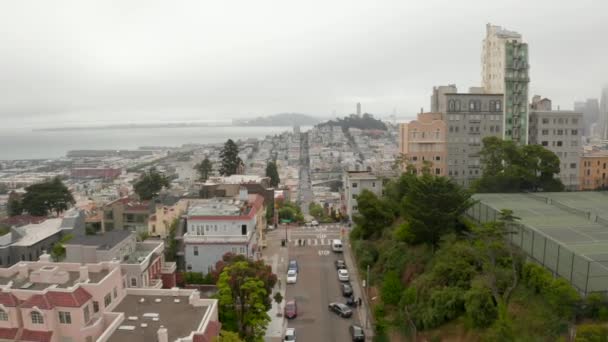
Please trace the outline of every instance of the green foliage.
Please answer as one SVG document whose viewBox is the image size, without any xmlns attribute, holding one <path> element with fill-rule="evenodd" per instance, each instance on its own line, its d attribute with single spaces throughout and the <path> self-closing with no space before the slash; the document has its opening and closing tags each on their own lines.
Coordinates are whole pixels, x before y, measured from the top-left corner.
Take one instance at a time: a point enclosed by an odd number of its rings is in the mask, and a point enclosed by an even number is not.
<svg viewBox="0 0 608 342">
<path fill-rule="evenodd" d="M 283 300 L 283 297 L 280 292 L 276 292 L 274 296 L 273 297 L 274 300 L 279 306 Z"/>
<path fill-rule="evenodd" d="M 420 297 L 417 302 L 412 308 L 412 317 L 417 327 L 424 329 L 428 329 L 436 327 L 457 317 L 464 312 L 464 290 L 454 287 L 444 287 L 430 290 L 428 296 L 428 300 L 422 301 Z"/>
<path fill-rule="evenodd" d="M 497 308 L 493 300 L 492 295 L 488 288 L 475 286 L 464 294 L 464 304 L 467 318 L 471 323 L 473 327 L 482 328 L 489 326 L 495 321 L 498 315 Z"/>
<path fill-rule="evenodd" d="M 533 263 L 527 263 L 523 266 L 522 273 L 522 279 L 528 287 L 532 289 L 536 293 L 545 292 L 553 281 L 553 277 L 550 272 L 543 267 L 537 264 Z"/>
<path fill-rule="evenodd" d="M 239 261 L 232 264 L 225 266 L 220 274 L 217 285 L 218 291 L 219 308 L 220 320 L 223 324 L 226 330 L 238 332 L 240 337 L 246 341 L 262 341 L 267 326 L 270 321 L 270 317 L 267 313 L 268 308 L 265 303 L 268 299 L 269 293 L 266 289 L 264 282 L 251 274 L 252 272 L 251 264 L 247 261 Z"/>
<path fill-rule="evenodd" d="M 237 333 L 229 331 L 223 330 L 220 333 L 219 337 L 214 338 L 212 342 L 243 342 L 243 341 L 239 336 Z"/>
<path fill-rule="evenodd" d="M 280 181 L 278 170 L 277 166 L 276 161 L 271 161 L 267 163 L 266 170 L 266 176 L 270 178 L 270 184 L 272 187 L 276 187 L 279 185 Z"/>
<path fill-rule="evenodd" d="M 71 234 L 67 234 L 62 237 L 59 241 L 54 244 L 51 250 L 51 256 L 55 262 L 60 262 L 65 258 L 66 254 L 66 250 L 64 246 L 64 244 L 71 240 L 74 236 Z"/>
<path fill-rule="evenodd" d="M 410 184 L 410 188 L 406 196 L 402 202 L 402 212 L 403 216 L 409 223 L 409 233 L 412 237 L 414 243 L 427 243 L 435 245 L 438 243 L 442 235 L 454 231 L 459 217 L 473 204 L 470 193 L 461 188 L 460 186 L 443 177 L 438 177 L 425 175 Z M 359 201 L 359 210 L 361 210 L 361 205 Z"/>
<path fill-rule="evenodd" d="M 324 217 L 324 211 L 323 207 L 319 204 L 314 202 L 311 202 L 309 205 L 309 211 L 310 215 L 314 217 L 319 220 Z"/>
<path fill-rule="evenodd" d="M 357 257 L 357 261 L 360 269 L 366 269 L 368 265 L 372 267 L 378 258 L 379 254 L 377 249 L 374 244 L 368 241 L 357 241 L 353 243 L 353 251 Z"/>
<path fill-rule="evenodd" d="M 220 167 L 219 172 L 222 176 L 229 176 L 237 174 L 238 169 L 243 163 L 238 155 L 239 151 L 238 147 L 232 139 L 228 139 L 220 153 L 221 163 Z"/>
<path fill-rule="evenodd" d="M 365 188 L 357 197 L 357 201 L 359 214 L 354 216 L 354 221 L 361 232 L 361 238 L 365 239 L 376 238 L 380 236 L 385 228 L 389 227 L 392 223 L 394 218 L 393 214 L 375 194 Z"/>
<path fill-rule="evenodd" d="M 1 185 L 0 183 L 0 195 L 3 195 L 8 194 L 8 186 L 6 184 L 2 183 Z"/>
<path fill-rule="evenodd" d="M 577 327 L 575 342 L 608 342 L 608 329 L 605 325 L 595 324 L 584 324 Z"/>
<path fill-rule="evenodd" d="M 158 196 L 163 187 L 169 188 L 170 186 L 169 179 L 163 174 L 159 172 L 154 168 L 152 168 L 142 174 L 134 185 L 134 190 L 141 200 L 150 200 Z"/>
<path fill-rule="evenodd" d="M 329 126 L 339 126 L 345 131 L 352 127 L 364 130 L 369 129 L 383 130 L 387 130 L 386 126 L 381 120 L 373 118 L 373 115 L 366 113 L 361 115 L 352 114 L 343 118 L 339 118 L 317 125 L 318 127 Z"/>
<path fill-rule="evenodd" d="M 405 242 L 413 242 L 415 238 L 414 234 L 411 231 L 410 224 L 407 222 L 405 222 L 401 224 L 394 230 L 393 234 L 394 238 L 398 241 Z"/>
<path fill-rule="evenodd" d="M 539 145 L 531 145 L 517 146 L 513 141 L 504 141 L 497 137 L 485 137 L 483 141 L 483 147 L 480 153 L 484 169 L 482 177 L 475 183 L 474 187 L 477 192 L 511 192 L 534 191 L 563 191 L 563 185 L 560 180 L 554 177 L 560 170 L 559 158 L 552 152 Z"/>
<path fill-rule="evenodd" d="M 212 174 L 213 166 L 211 161 L 206 157 L 205 158 L 201 163 L 195 165 L 194 169 L 198 172 L 200 181 L 205 182 Z"/>
<path fill-rule="evenodd" d="M 68 209 L 70 205 L 74 205 L 75 201 L 70 191 L 58 177 L 57 177 L 51 180 L 26 187 L 26 192 L 23 196 L 21 202 L 23 210 L 27 211 L 30 215 L 39 216 L 46 216 L 51 212 L 55 212 L 58 214 Z"/>
<path fill-rule="evenodd" d="M 176 235 L 176 231 L 179 224 L 179 218 L 175 218 L 169 227 L 167 236 L 165 239 L 165 246 L 166 244 L 165 253 L 165 260 L 171 262 L 176 261 L 177 255 L 177 240 L 175 239 Z"/>
<path fill-rule="evenodd" d="M 382 300 L 385 304 L 396 305 L 399 303 L 402 294 L 403 288 L 399 275 L 396 271 L 390 271 L 384 274 L 381 290 L 381 296 Z"/>
<path fill-rule="evenodd" d="M 215 279 L 214 279 L 212 274 L 207 272 L 206 276 L 199 272 L 185 272 L 184 275 L 184 279 L 186 284 L 200 284 L 211 285 L 215 284 Z"/>
<path fill-rule="evenodd" d="M 23 207 L 22 202 L 20 197 L 17 193 L 13 192 L 9 195 L 9 198 L 7 204 L 7 209 L 8 215 L 12 217 L 15 216 L 21 215 L 23 211 Z"/>
<path fill-rule="evenodd" d="M 278 214 L 279 216 L 279 220 L 283 220 L 286 219 L 292 222 L 304 222 L 304 217 L 302 213 L 300 208 L 295 204 L 291 202 L 285 201 L 280 201 L 279 204 L 279 210 Z"/>
</svg>

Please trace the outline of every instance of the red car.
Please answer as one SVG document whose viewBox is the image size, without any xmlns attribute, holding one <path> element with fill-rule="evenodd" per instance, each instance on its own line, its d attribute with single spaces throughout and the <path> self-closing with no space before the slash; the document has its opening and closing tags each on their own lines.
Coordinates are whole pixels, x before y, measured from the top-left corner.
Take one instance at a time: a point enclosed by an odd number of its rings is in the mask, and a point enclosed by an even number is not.
<svg viewBox="0 0 608 342">
<path fill-rule="evenodd" d="M 297 305 L 295 299 L 287 302 L 286 302 L 284 310 L 284 316 L 289 319 L 295 318 L 297 315 Z"/>
</svg>

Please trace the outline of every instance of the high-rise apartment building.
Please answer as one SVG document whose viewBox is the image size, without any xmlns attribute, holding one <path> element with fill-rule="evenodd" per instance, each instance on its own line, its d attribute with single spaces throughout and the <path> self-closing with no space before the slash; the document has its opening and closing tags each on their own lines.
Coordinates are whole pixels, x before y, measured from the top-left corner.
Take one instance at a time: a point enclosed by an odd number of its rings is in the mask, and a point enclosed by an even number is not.
<svg viewBox="0 0 608 342">
<path fill-rule="evenodd" d="M 600 139 L 604 140 L 608 140 L 608 85 L 602 89 L 600 105 L 598 124 L 598 135 Z"/>
<path fill-rule="evenodd" d="M 528 143 L 528 90 L 529 78 L 528 45 L 523 42 L 522 35 L 516 32 L 506 30 L 499 26 L 487 24 L 486 31 L 486 36 L 483 41 L 482 62 L 482 84 L 485 92 L 491 94 L 503 94 L 503 139 L 510 140 L 522 145 Z"/>
<path fill-rule="evenodd" d="M 550 99 L 541 99 L 540 96 L 535 96 L 531 105 L 530 118 L 529 140 L 530 144 L 538 144 L 555 153 L 560 158 L 560 172 L 559 177 L 567 190 L 578 190 L 579 186 L 579 179 L 580 157 L 582 149 L 583 114 L 579 112 L 559 110 L 552 110 Z"/>
<path fill-rule="evenodd" d="M 446 136 L 447 127 L 444 119 L 442 113 L 419 113 L 417 119 L 406 123 L 400 124 L 400 153 L 407 158 L 403 166 L 412 165 L 418 173 L 422 172 L 424 167 L 429 167 L 432 174 L 443 176 L 447 175 L 447 166 L 446 161 L 447 157 Z"/>
<path fill-rule="evenodd" d="M 503 121 L 503 94 L 484 94 L 480 89 L 472 88 L 469 93 L 458 93 L 455 85 L 434 87 L 430 106 L 437 105 L 438 112 L 442 113 L 447 125 L 447 175 L 458 184 L 469 187 L 473 181 L 482 176 L 482 167 L 480 159 L 480 152 L 483 146 L 482 142 L 485 137 L 492 136 L 502 137 Z"/>
<path fill-rule="evenodd" d="M 599 100 L 591 98 L 585 101 L 575 102 L 574 105 L 574 111 L 583 113 L 584 129 L 583 135 L 590 137 L 594 135 L 594 133 L 591 129 L 593 125 L 597 123 L 599 118 Z"/>
</svg>

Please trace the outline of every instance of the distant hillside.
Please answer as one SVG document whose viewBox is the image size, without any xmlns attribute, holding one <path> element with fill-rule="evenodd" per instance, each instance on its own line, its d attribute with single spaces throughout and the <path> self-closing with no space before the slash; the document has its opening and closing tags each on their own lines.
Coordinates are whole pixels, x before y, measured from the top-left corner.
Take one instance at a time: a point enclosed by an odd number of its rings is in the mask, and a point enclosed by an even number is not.
<svg viewBox="0 0 608 342">
<path fill-rule="evenodd" d="M 303 126 L 311 126 L 316 124 L 320 122 L 320 120 L 316 118 L 309 115 L 297 113 L 282 113 L 263 117 L 259 117 L 252 119 L 237 119 L 233 120 L 233 125 L 237 126 L 241 125 L 254 126 L 296 126 L 294 125 Z"/>
<path fill-rule="evenodd" d="M 380 120 L 373 117 L 373 115 L 366 113 L 361 115 L 352 114 L 346 117 L 328 121 L 324 123 L 319 124 L 318 127 L 327 126 L 340 126 L 343 130 L 347 130 L 349 128 L 356 128 L 364 130 L 370 129 L 381 130 L 387 130 L 387 126 Z"/>
</svg>

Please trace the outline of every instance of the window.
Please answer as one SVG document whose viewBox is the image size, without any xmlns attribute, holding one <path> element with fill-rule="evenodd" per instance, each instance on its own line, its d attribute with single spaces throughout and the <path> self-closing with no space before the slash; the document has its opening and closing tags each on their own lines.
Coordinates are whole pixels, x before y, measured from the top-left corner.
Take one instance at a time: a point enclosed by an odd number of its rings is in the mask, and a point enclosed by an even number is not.
<svg viewBox="0 0 608 342">
<path fill-rule="evenodd" d="M 357 211 L 358 210 L 358 206 L 353 206 L 352 209 L 353 211 Z"/>
<path fill-rule="evenodd" d="M 489 111 L 492 112 L 494 111 L 495 107 L 495 101 L 490 101 L 490 106 Z"/>
<path fill-rule="evenodd" d="M 557 141 L 557 146 L 561 146 L 560 147 L 562 146 L 562 141 Z"/>
<path fill-rule="evenodd" d="M 572 124 L 578 124 L 578 118 L 572 118 Z"/>
<path fill-rule="evenodd" d="M 31 317 L 32 324 L 44 324 L 44 320 L 42 314 L 36 311 L 32 311 L 30 315 Z"/>
<path fill-rule="evenodd" d="M 549 124 L 549 119 L 547 118 L 543 118 L 542 121 L 543 124 Z"/>
<path fill-rule="evenodd" d="M 435 174 L 438 175 L 440 174 L 440 169 L 439 168 L 435 168 Z"/>
<path fill-rule="evenodd" d="M 113 298 L 115 299 L 117 296 L 117 289 L 118 288 L 114 287 L 113 292 Z"/>
<path fill-rule="evenodd" d="M 471 100 L 469 102 L 469 111 L 474 111 L 475 109 L 475 101 Z"/>
<path fill-rule="evenodd" d="M 110 303 L 111 305 L 112 300 L 111 293 L 108 293 L 104 298 L 104 303 L 105 307 L 109 306 Z"/>
<path fill-rule="evenodd" d="M 579 132 L 575 129 L 574 129 L 572 130 L 571 131 L 571 135 L 577 135 L 578 133 Z"/>
<path fill-rule="evenodd" d="M 497 101 L 496 102 L 496 111 L 500 111 L 502 110 L 501 107 L 501 101 L 499 100 Z"/>
<path fill-rule="evenodd" d="M 242 225 L 241 227 L 241 231 L 242 235 L 247 235 L 247 225 Z"/>
<path fill-rule="evenodd" d="M 575 169 L 577 164 L 575 163 L 571 163 L 570 166 L 570 168 Z"/>
<path fill-rule="evenodd" d="M 99 303 L 97 301 L 93 301 L 93 312 L 95 313 L 99 312 Z"/>
<path fill-rule="evenodd" d="M 245 247 L 241 247 L 240 246 L 239 251 L 241 254 L 245 254 Z"/>
<path fill-rule="evenodd" d="M 564 134 L 564 130 L 560 129 L 557 130 L 557 135 L 563 135 Z"/>
<path fill-rule="evenodd" d="M 60 311 L 59 314 L 59 320 L 61 324 L 71 324 L 71 313 L 69 312 L 64 312 Z"/>
<path fill-rule="evenodd" d="M 440 159 L 440 156 L 436 156 L 435 159 L 436 161 L 440 161 L 441 157 Z"/>
<path fill-rule="evenodd" d="M 352 199 L 356 199 L 356 194 L 352 194 Z"/>
<path fill-rule="evenodd" d="M 7 312 L 1 309 L 0 310 L 0 321 L 8 321 L 8 316 Z"/>
<path fill-rule="evenodd" d="M 418 157 L 417 159 L 417 156 L 413 156 L 412 159 L 413 161 L 417 161 Z"/>
<path fill-rule="evenodd" d="M 89 321 L 90 317 L 90 315 L 89 306 L 87 305 L 85 306 L 84 307 L 83 312 L 84 316 L 84 320 L 85 324 Z"/>
<path fill-rule="evenodd" d="M 543 129 L 541 132 L 542 135 L 548 135 L 549 133 L 548 129 Z"/>
<path fill-rule="evenodd" d="M 548 141 L 542 141 L 541 144 L 543 146 L 548 146 Z"/>
<path fill-rule="evenodd" d="M 358 184 L 356 183 L 352 183 L 352 188 L 357 188 Z"/>
<path fill-rule="evenodd" d="M 375 187 L 375 182 L 372 182 L 372 187 L 376 188 Z"/>
</svg>

